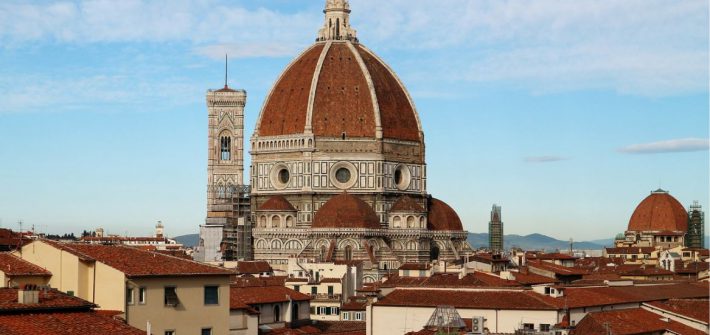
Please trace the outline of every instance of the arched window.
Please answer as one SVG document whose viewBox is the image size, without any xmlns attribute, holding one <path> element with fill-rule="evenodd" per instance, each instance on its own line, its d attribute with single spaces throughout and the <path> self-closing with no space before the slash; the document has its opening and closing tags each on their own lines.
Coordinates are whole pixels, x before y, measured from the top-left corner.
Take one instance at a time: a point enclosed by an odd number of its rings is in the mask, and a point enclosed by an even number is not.
<svg viewBox="0 0 710 335">
<path fill-rule="evenodd" d="M 408 216 L 407 219 L 407 228 L 414 228 L 415 218 L 412 216 Z"/>
<path fill-rule="evenodd" d="M 336 20 L 336 29 L 335 36 L 336 34 L 336 39 L 340 39 L 340 22 L 339 18 L 337 19 Z"/>
<path fill-rule="evenodd" d="M 430 250 L 430 260 L 437 260 L 439 257 L 440 250 L 438 246 L 434 243 Z"/>
<path fill-rule="evenodd" d="M 231 159 L 231 137 L 226 136 L 222 136 L 220 139 L 221 156 L 221 160 L 226 161 Z"/>
<path fill-rule="evenodd" d="M 406 245 L 407 250 L 417 250 L 417 246 L 416 242 L 412 241 L 409 241 Z"/>
<path fill-rule="evenodd" d="M 351 261 L 352 259 L 352 247 L 349 245 L 345 247 L 345 260 L 347 261 Z"/>
<path fill-rule="evenodd" d="M 326 253 L 326 248 L 324 245 L 320 247 L 320 252 L 319 257 L 321 262 L 325 261 Z"/>
<path fill-rule="evenodd" d="M 419 219 L 419 228 L 426 228 L 426 222 L 424 217 L 422 215 Z"/>
<path fill-rule="evenodd" d="M 279 240 L 276 239 L 271 242 L 271 249 L 281 249 L 282 247 L 282 242 Z"/>
<path fill-rule="evenodd" d="M 256 244 L 256 248 L 259 249 L 265 249 L 267 248 L 267 244 L 265 240 L 258 240 Z"/>
<path fill-rule="evenodd" d="M 267 219 L 265 215 L 264 217 L 263 214 L 260 218 L 260 227 L 265 228 L 266 228 L 267 223 Z"/>
<path fill-rule="evenodd" d="M 279 322 L 281 318 L 280 311 L 280 307 L 279 305 L 275 305 L 274 308 L 274 322 Z"/>
<path fill-rule="evenodd" d="M 293 216 L 287 216 L 286 219 L 286 227 L 293 227 L 294 223 L 294 221 L 293 223 L 294 219 Z"/>
<path fill-rule="evenodd" d="M 281 222 L 280 216 L 274 215 L 271 219 L 271 226 L 275 228 L 278 227 L 280 227 L 280 220 Z"/>
<path fill-rule="evenodd" d="M 398 216 L 394 216 L 393 219 L 393 227 L 395 228 L 399 228 L 401 225 L 401 218 Z"/>
</svg>

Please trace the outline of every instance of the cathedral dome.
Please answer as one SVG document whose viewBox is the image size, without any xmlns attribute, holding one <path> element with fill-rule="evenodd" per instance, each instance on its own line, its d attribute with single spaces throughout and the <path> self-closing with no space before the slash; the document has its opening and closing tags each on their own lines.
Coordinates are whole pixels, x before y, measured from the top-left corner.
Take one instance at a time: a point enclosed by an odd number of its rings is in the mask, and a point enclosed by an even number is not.
<svg viewBox="0 0 710 335">
<path fill-rule="evenodd" d="M 358 42 L 354 30 L 349 27 L 349 6 L 347 1 L 329 1 L 326 8 L 326 23 L 319 33 L 318 41 L 299 55 L 282 73 L 264 103 L 255 132 L 256 136 L 278 136 L 302 134 L 334 138 L 383 138 L 408 141 L 423 142 L 423 134 L 415 107 L 407 91 L 395 74 L 379 57 Z"/>
<path fill-rule="evenodd" d="M 258 208 L 259 211 L 279 211 L 286 212 L 293 211 L 293 212 L 297 211 L 290 202 L 283 197 L 278 195 L 276 195 L 271 197 Z"/>
<path fill-rule="evenodd" d="M 654 191 L 637 206 L 631 217 L 628 227 L 628 231 L 687 231 L 688 215 L 683 205 L 666 191 L 660 189 Z"/>
<path fill-rule="evenodd" d="M 365 202 L 357 197 L 344 192 L 341 194 L 333 197 L 322 206 L 316 213 L 313 221 L 312 228 L 361 228 L 376 229 L 380 228 L 379 218 L 373 209 Z"/>
<path fill-rule="evenodd" d="M 449 205 L 442 201 L 434 198 L 432 198 L 429 203 L 428 224 L 428 229 L 436 231 L 463 231 L 462 223 L 457 213 Z"/>
</svg>

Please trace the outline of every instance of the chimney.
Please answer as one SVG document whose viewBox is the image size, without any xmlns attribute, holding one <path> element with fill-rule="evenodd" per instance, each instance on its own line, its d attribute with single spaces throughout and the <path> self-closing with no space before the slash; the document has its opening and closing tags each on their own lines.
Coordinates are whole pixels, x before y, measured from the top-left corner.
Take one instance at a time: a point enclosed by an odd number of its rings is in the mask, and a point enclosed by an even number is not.
<svg viewBox="0 0 710 335">
<path fill-rule="evenodd" d="M 36 285 L 25 284 L 22 288 L 18 290 L 18 304 L 39 304 L 39 292 Z"/>
</svg>

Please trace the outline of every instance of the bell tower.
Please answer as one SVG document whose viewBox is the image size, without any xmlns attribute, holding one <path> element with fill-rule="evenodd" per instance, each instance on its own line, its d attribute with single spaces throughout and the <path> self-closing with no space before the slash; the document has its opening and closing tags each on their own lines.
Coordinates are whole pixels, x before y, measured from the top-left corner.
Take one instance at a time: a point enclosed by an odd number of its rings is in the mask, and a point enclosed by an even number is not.
<svg viewBox="0 0 710 335">
<path fill-rule="evenodd" d="M 243 184 L 244 154 L 244 111 L 246 100 L 246 91 L 228 87 L 228 67 L 227 58 L 225 54 L 225 76 L 224 87 L 216 90 L 208 90 L 206 97 L 208 116 L 208 151 L 207 212 L 205 224 L 200 226 L 200 241 L 192 258 L 199 261 L 214 261 L 244 259 L 251 259 L 251 226 L 249 220 L 248 186 Z"/>
<path fill-rule="evenodd" d="M 246 91 L 233 89 L 228 86 L 227 77 L 227 59 L 225 55 L 225 83 L 222 89 L 207 91 L 208 126 L 208 212 L 212 204 L 216 204 L 216 199 L 226 197 L 235 187 L 243 185 L 243 173 L 244 169 L 243 150 L 244 136 L 243 132 L 244 126 L 244 109 L 246 101 Z"/>
</svg>

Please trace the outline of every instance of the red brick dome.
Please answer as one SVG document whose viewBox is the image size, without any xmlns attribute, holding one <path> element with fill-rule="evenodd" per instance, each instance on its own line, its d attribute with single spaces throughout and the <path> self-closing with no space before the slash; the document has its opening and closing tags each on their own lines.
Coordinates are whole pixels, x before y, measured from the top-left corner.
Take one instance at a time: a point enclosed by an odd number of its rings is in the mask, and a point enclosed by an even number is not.
<svg viewBox="0 0 710 335">
<path fill-rule="evenodd" d="M 342 194 L 335 196 L 325 203 L 316 213 L 313 221 L 312 228 L 363 228 L 376 229 L 380 228 L 380 221 L 376 213 L 367 203 L 355 196 L 343 192 Z"/>
<path fill-rule="evenodd" d="M 392 206 L 390 209 L 390 212 L 404 212 L 417 213 L 421 213 L 425 212 L 424 208 L 418 203 L 410 197 L 405 195 L 400 197 Z"/>
<path fill-rule="evenodd" d="M 637 206 L 631 217 L 628 227 L 628 231 L 680 231 L 687 232 L 688 215 L 683 205 L 666 191 L 660 189 L 654 191 Z"/>
<path fill-rule="evenodd" d="M 283 211 L 281 212 L 297 211 L 290 202 L 283 197 L 278 195 L 276 195 L 271 197 L 260 206 L 258 208 L 259 211 Z"/>
<path fill-rule="evenodd" d="M 463 231 L 463 227 L 460 219 L 457 213 L 449 205 L 442 201 L 434 198 L 431 198 L 429 205 L 428 222 L 428 229 L 436 231 Z"/>
<path fill-rule="evenodd" d="M 319 42 L 307 49 L 289 65 L 277 81 L 266 100 L 257 123 L 256 134 L 260 136 L 273 136 L 301 134 L 311 132 L 316 136 L 337 138 L 341 136 L 363 138 L 385 138 L 410 141 L 423 141 L 421 129 L 416 110 L 406 90 L 396 76 L 383 61 L 366 48 L 357 42 L 337 41 Z"/>
</svg>

